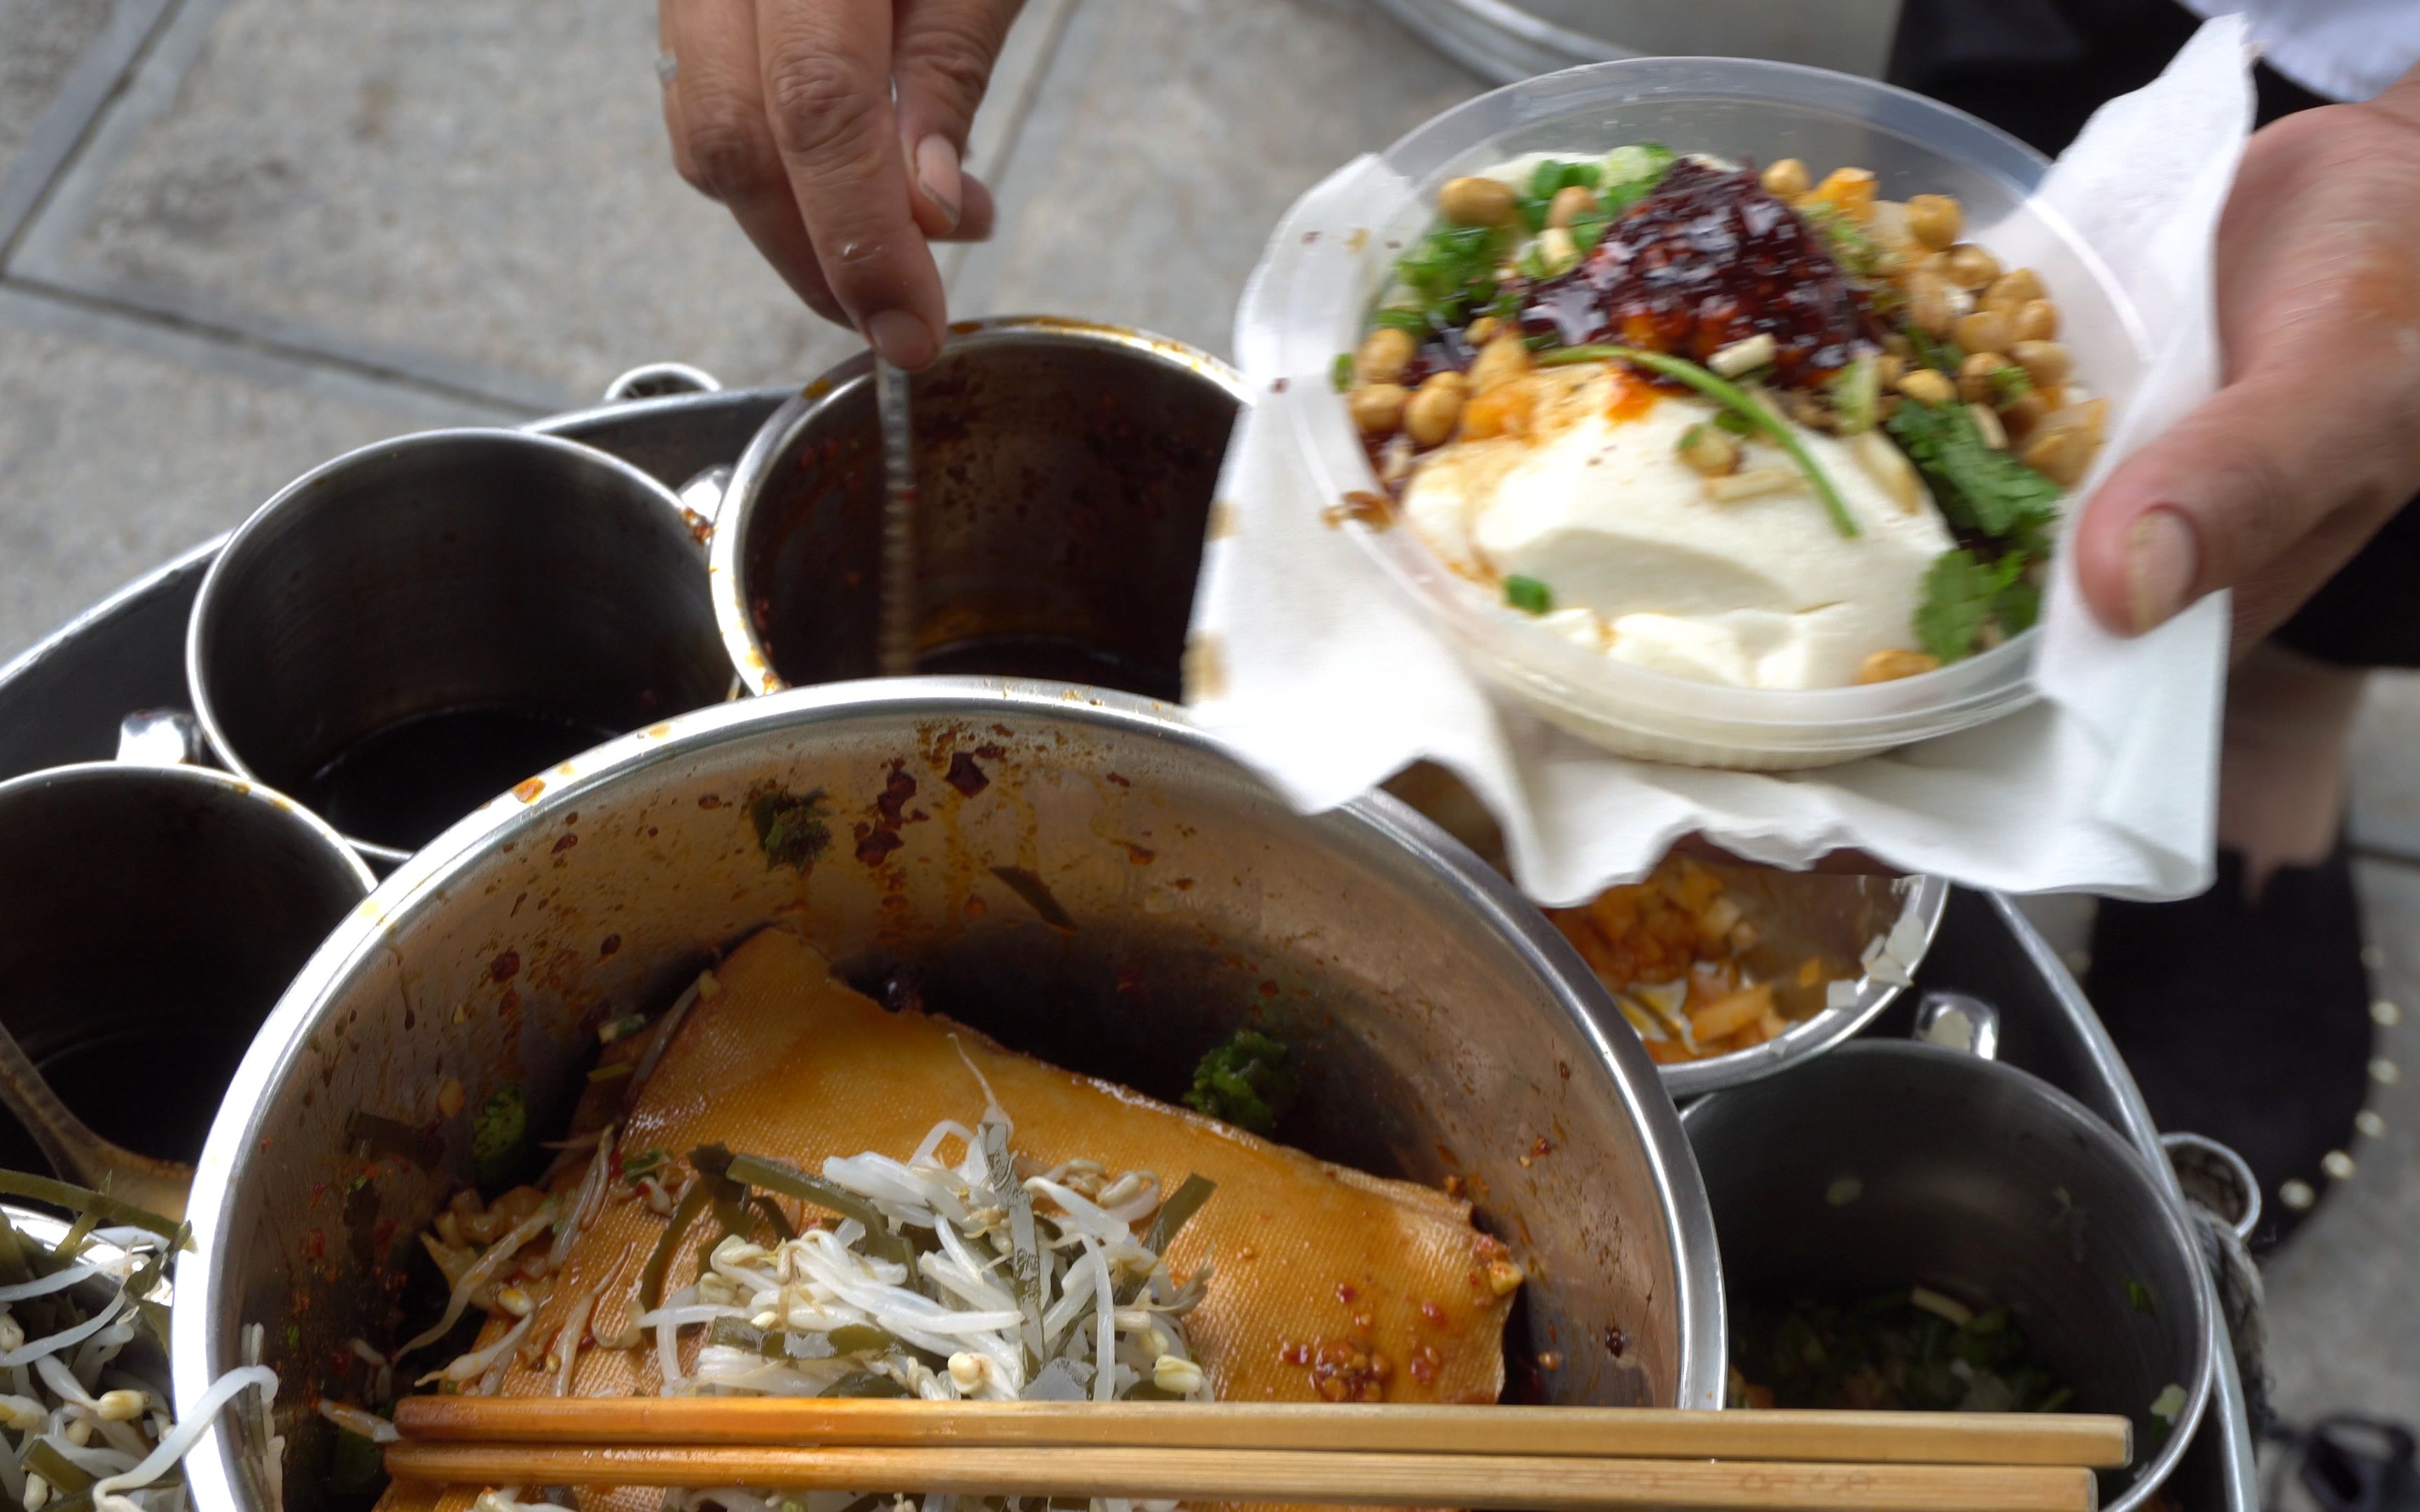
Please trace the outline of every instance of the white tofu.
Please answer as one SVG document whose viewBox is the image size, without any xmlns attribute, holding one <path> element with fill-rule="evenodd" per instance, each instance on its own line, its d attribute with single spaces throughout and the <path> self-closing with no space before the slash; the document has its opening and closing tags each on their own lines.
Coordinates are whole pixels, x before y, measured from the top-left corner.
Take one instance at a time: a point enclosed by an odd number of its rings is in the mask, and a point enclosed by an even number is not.
<svg viewBox="0 0 2420 1512">
<path fill-rule="evenodd" d="M 1693 398 L 1640 393 L 1632 382 L 1603 368 L 1549 374 L 1528 434 L 1455 442 L 1426 459 L 1406 489 L 1405 517 L 1431 549 L 1471 575 L 1531 577 L 1549 586 L 1557 611 L 1586 609 L 1608 630 L 1606 656 L 1676 675 L 1758 688 L 1808 688 L 1850 685 L 1871 652 L 1917 647 L 1912 623 L 1927 569 L 1955 543 L 1929 501 L 1905 510 L 1870 478 L 1841 440 L 1804 430 L 1800 438 L 1834 481 L 1861 533 L 1845 538 L 1777 446 L 1751 441 L 1744 468 L 1791 468 L 1794 482 L 1783 491 L 1725 503 L 1707 499 L 1702 479 L 1676 455 L 1682 433 L 1713 418 L 1714 407 Z"/>
</svg>

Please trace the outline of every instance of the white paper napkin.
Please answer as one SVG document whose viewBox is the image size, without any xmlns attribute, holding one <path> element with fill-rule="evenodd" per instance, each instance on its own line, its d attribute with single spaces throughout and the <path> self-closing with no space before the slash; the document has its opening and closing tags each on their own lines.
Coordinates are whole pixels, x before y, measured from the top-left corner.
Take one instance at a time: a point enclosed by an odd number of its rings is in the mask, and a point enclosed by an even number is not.
<svg viewBox="0 0 2420 1512">
<path fill-rule="evenodd" d="M 1648 764 L 1606 754 L 1495 694 L 1397 594 L 1354 540 L 1322 521 L 1325 505 L 1287 442 L 1303 397 L 1326 381 L 1325 364 L 1285 348 L 1272 309 L 1291 259 L 1373 223 L 1404 189 L 1374 158 L 1362 158 L 1307 193 L 1273 235 L 1237 314 L 1236 352 L 1257 396 L 1226 459 L 1187 656 L 1190 712 L 1309 812 L 1342 803 L 1422 758 L 1455 771 L 1500 821 L 1517 882 L 1542 903 L 1570 904 L 1648 872 L 1674 840 L 1692 831 L 1751 859 L 1796 867 L 1838 848 L 1859 848 L 1895 866 L 2011 892 L 2085 890 L 2151 899 L 2188 895 L 2209 885 L 2228 606 L 2213 598 L 2138 640 L 2106 635 L 2081 603 L 2063 550 L 2049 587 L 2036 675 L 2043 701 L 2000 722 L 1839 766 L 1770 776 Z M 2050 173 L 2037 198 L 2081 233 L 2131 296 L 2149 337 L 2149 361 L 2094 476 L 2211 393 L 2218 373 L 2210 272 L 2214 227 L 2253 116 L 2244 25 L 2234 16 L 2208 22 L 2158 81 L 2104 107 Z"/>
</svg>

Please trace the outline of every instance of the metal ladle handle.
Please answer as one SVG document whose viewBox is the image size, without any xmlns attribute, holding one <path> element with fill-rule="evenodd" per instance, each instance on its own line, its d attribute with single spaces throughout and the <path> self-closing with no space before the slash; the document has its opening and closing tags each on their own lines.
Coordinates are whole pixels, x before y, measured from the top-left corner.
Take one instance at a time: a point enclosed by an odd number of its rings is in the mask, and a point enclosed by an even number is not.
<svg viewBox="0 0 2420 1512">
<path fill-rule="evenodd" d="M 156 1159 L 126 1149 L 99 1135 L 61 1102 L 11 1032 L 0 1023 L 0 1101 L 18 1119 L 62 1178 L 93 1188 L 106 1187 L 114 1196 L 173 1220 L 181 1218 L 194 1173 L 193 1165 Z"/>
</svg>

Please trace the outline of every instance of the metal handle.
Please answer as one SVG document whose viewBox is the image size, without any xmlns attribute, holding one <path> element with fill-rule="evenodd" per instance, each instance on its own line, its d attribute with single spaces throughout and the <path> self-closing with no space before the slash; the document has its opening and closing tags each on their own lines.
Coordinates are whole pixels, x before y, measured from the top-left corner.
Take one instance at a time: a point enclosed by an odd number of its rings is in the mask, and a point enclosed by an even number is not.
<svg viewBox="0 0 2420 1512">
<path fill-rule="evenodd" d="M 685 363 L 665 362 L 639 365 L 620 375 L 608 385 L 602 397 L 607 404 L 687 393 L 721 392 L 723 386 L 719 379 L 700 368 Z"/>
<path fill-rule="evenodd" d="M 117 762 L 156 766 L 209 764 L 209 746 L 196 717 L 186 711 L 175 709 L 148 709 L 129 714 L 121 721 L 116 756 Z"/>
<path fill-rule="evenodd" d="M 2000 1017 L 1995 1008 L 1969 995 L 1936 991 L 1926 993 L 1916 1011 L 1912 1037 L 1920 1041 L 1971 1054 L 1982 1059 L 1995 1060 L 1999 1044 Z"/>
<path fill-rule="evenodd" d="M 2244 1159 L 2226 1145 L 2202 1135 L 2186 1133 L 2162 1134 L 2162 1145 L 2187 1197 L 2228 1223 L 2240 1240 L 2249 1242 L 2261 1218 L 2263 1198 L 2257 1178 Z"/>
</svg>

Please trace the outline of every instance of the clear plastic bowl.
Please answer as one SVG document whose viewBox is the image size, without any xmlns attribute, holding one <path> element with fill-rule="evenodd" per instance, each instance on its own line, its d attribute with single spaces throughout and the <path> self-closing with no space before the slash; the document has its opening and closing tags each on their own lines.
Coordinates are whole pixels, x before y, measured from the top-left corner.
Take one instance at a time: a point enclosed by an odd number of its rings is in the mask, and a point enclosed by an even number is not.
<svg viewBox="0 0 2420 1512">
<path fill-rule="evenodd" d="M 1678 151 L 1761 163 L 1796 156 L 1818 177 L 1838 165 L 1871 169 L 1885 199 L 1933 192 L 1955 195 L 1965 207 L 1969 235 L 2011 267 L 2035 267 L 2062 312 L 2062 331 L 2080 380 L 2121 415 L 2146 362 L 2146 343 L 2134 309 L 2094 252 L 2054 212 L 2028 198 L 2049 164 L 2018 140 L 1952 108 L 1875 82 L 1802 66 L 1742 59 L 1657 57 L 1617 60 L 1542 76 L 1482 95 L 1421 125 L 1383 154 L 1384 189 L 1355 204 L 1367 222 L 1318 236 L 1271 269 L 1280 364 L 1304 401 L 1292 407 L 1298 458 L 1326 499 L 1379 487 L 1343 404 L 1327 378 L 1336 354 L 1355 348 L 1396 256 L 1433 221 L 1435 190 L 1446 180 L 1534 151 L 1597 154 L 1628 142 L 1659 141 Z M 1345 527 L 1479 672 L 1559 726 L 1617 753 L 1695 765 L 1773 771 L 1835 764 L 1978 725 L 2020 710 L 2035 698 L 2030 671 L 2037 631 L 1928 675 L 1871 686 L 1798 691 L 1747 688 L 1690 680 L 1606 659 L 1540 626 L 1435 558 L 1410 528 Z"/>
</svg>

